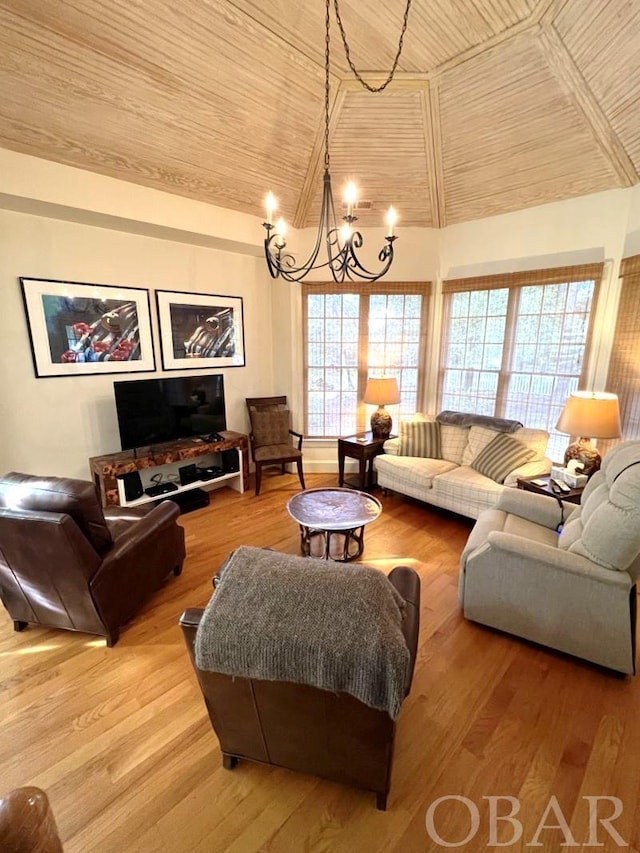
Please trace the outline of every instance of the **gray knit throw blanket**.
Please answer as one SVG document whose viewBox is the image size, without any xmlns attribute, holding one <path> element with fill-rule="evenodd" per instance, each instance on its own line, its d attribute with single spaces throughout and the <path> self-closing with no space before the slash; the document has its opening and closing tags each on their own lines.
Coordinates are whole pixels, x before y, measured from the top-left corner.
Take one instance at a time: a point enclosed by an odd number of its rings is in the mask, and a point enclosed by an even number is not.
<svg viewBox="0 0 640 853">
<path fill-rule="evenodd" d="M 507 433 L 511 433 L 523 427 L 522 423 L 518 421 L 502 418 L 452 411 L 442 411 L 436 417 L 436 421 L 442 424 L 453 425 L 468 427 L 475 425 Z"/>
<path fill-rule="evenodd" d="M 405 602 L 383 573 L 370 567 L 288 555 L 243 545 L 231 554 L 220 573 L 220 582 L 201 619 L 195 642 L 196 663 L 200 669 L 260 680 L 298 682 L 334 692 L 346 692 L 370 707 L 388 712 L 393 719 L 397 716 L 405 691 L 410 656 L 401 628 Z"/>
</svg>

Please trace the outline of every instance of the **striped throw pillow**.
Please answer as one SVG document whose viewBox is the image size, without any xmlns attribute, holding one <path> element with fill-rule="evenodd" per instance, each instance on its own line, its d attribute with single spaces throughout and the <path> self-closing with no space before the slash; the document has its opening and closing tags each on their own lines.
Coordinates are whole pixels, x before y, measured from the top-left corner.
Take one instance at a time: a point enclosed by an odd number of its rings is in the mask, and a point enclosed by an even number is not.
<svg viewBox="0 0 640 853">
<path fill-rule="evenodd" d="M 418 421 L 400 422 L 400 442 L 399 455 L 406 456 L 440 459 L 440 424 L 436 422 Z"/>
<path fill-rule="evenodd" d="M 472 462 L 470 467 L 499 483 L 503 483 L 506 478 L 512 471 L 535 457 L 535 451 L 527 447 L 509 434 L 505 433 L 498 433 L 494 439 L 484 448 Z"/>
</svg>

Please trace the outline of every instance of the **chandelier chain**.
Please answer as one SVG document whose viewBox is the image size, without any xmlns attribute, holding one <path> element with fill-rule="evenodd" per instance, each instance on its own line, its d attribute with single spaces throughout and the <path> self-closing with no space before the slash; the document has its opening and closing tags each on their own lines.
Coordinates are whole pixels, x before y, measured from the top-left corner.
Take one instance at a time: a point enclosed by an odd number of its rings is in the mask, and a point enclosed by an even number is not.
<svg viewBox="0 0 640 853">
<path fill-rule="evenodd" d="M 324 133 L 324 166 L 325 172 L 329 170 L 330 163 L 329 148 L 329 122 L 330 100 L 330 0 L 326 0 L 325 31 L 325 103 L 324 118 L 325 122 Z"/>
<path fill-rule="evenodd" d="M 266 230 L 264 243 L 266 263 L 270 274 L 274 279 L 280 277 L 292 282 L 300 282 L 312 270 L 327 269 L 335 281 L 341 283 L 346 280 L 374 282 L 388 273 L 394 258 L 394 242 L 397 238 L 392 231 L 397 218 L 391 206 L 387 216 L 388 232 L 383 246 L 378 253 L 379 269 L 371 272 L 357 256 L 364 242 L 361 232 L 353 227 L 358 217 L 353 215 L 355 186 L 351 188 L 347 202 L 347 214 L 341 218 L 345 224 L 339 228 L 331 185 L 329 145 L 330 117 L 330 56 L 331 0 L 325 0 L 325 77 L 324 100 L 324 163 L 323 187 L 319 222 L 315 243 L 306 261 L 300 264 L 291 252 L 287 251 L 286 232 L 283 220 L 274 225 L 272 216 L 277 206 L 272 193 L 268 194 L 266 201 L 267 217 L 263 225 Z M 336 17 L 339 23 L 349 64 L 363 86 L 373 92 L 382 91 L 393 78 L 401 53 L 411 0 L 407 0 L 407 6 L 398 51 L 389 77 L 385 84 L 377 89 L 370 86 L 360 78 L 349 57 L 346 37 L 339 16 L 337 0 L 334 0 Z M 318 258 L 323 246 L 326 251 L 326 262 Z"/>
<path fill-rule="evenodd" d="M 412 0 L 407 0 L 397 52 L 390 72 L 385 82 L 381 85 L 377 87 L 371 85 L 364 79 L 356 68 L 350 56 L 350 50 L 346 35 L 340 15 L 339 10 L 338 0 L 334 0 L 334 6 L 336 18 L 341 35 L 347 61 L 352 72 L 356 78 L 365 89 L 373 93 L 378 93 L 384 90 L 393 80 L 402 51 L 403 47 L 404 37 L 407 27 Z"/>
</svg>

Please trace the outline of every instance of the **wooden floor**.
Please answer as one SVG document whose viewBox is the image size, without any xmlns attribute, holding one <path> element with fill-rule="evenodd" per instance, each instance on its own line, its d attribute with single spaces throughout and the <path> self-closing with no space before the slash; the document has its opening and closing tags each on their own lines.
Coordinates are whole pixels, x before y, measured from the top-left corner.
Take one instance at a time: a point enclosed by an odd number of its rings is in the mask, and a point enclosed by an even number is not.
<svg viewBox="0 0 640 853">
<path fill-rule="evenodd" d="M 184 607 L 204 605 L 210 596 L 210 579 L 224 556 L 238 544 L 272 547 L 287 553 L 298 553 L 298 529 L 285 510 L 286 500 L 300 488 L 294 475 L 267 477 L 260 497 L 223 490 L 213 494 L 210 507 L 181 517 L 187 534 L 187 559 L 182 577 L 171 579 L 125 631 L 115 649 L 107 649 L 103 640 L 69 632 L 32 628 L 17 635 L 5 613 L 0 616 L 0 792 L 31 783 L 47 790 L 67 853 L 187 853 L 221 851 L 328 851 L 335 853 L 435 851 L 447 849 L 428 834 L 424 816 L 437 798 L 466 797 L 479 810 L 479 831 L 461 849 L 475 853 L 490 848 L 488 795 L 520 798 L 521 840 L 495 849 L 527 851 L 553 794 L 579 845 L 586 844 L 589 834 L 588 796 L 616 796 L 625 810 L 613 824 L 627 844 L 622 848 L 601 828 L 599 850 L 640 850 L 640 679 L 624 678 L 467 622 L 460 614 L 456 594 L 458 558 L 472 523 L 398 496 L 383 496 L 383 514 L 367 531 L 363 561 L 387 571 L 397 564 L 413 565 L 422 577 L 422 626 L 414 687 L 399 716 L 389 811 L 377 812 L 373 795 L 295 773 L 241 762 L 233 772 L 225 771 L 183 644 L 177 621 Z M 448 798 L 432 809 L 435 830 L 451 845 L 470 834 L 470 803 Z M 564 838 L 559 828 L 540 832 L 541 851 L 559 851 Z M 514 837 L 514 826 L 502 821 L 497 838 L 507 843 Z M 309 476 L 308 486 L 335 485 L 335 476 Z M 611 814 L 612 803 L 601 802 L 600 814 Z M 557 812 L 548 814 L 546 825 L 559 824 Z M 503 801 L 498 810 L 503 815 L 511 806 Z"/>
</svg>

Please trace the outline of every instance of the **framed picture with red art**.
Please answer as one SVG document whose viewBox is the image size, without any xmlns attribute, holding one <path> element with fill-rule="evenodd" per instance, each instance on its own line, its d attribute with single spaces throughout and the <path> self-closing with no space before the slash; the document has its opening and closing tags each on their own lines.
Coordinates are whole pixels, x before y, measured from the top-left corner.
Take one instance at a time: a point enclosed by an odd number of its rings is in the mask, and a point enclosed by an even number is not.
<svg viewBox="0 0 640 853">
<path fill-rule="evenodd" d="M 149 291 L 147 289 L 67 281 L 20 277 L 20 281 L 35 372 L 37 378 L 155 371 L 155 360 L 151 328 Z"/>
</svg>

